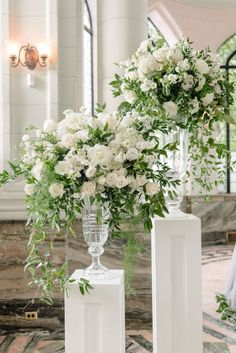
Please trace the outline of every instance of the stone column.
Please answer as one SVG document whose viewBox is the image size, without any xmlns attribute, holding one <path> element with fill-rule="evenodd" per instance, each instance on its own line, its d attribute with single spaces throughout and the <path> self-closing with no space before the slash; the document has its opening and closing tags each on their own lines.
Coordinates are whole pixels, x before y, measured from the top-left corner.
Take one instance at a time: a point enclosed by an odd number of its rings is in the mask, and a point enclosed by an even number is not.
<svg viewBox="0 0 236 353">
<path fill-rule="evenodd" d="M 106 101 L 107 105 L 107 110 L 116 110 L 120 100 L 113 98 L 110 83 L 114 77 L 114 73 L 119 72 L 118 68 L 115 64 L 128 58 L 137 48 L 142 40 L 147 39 L 147 0 L 98 0 L 98 5 L 97 9 L 98 17 L 98 45 L 97 49 L 98 85 L 98 102 L 102 103 Z"/>
</svg>

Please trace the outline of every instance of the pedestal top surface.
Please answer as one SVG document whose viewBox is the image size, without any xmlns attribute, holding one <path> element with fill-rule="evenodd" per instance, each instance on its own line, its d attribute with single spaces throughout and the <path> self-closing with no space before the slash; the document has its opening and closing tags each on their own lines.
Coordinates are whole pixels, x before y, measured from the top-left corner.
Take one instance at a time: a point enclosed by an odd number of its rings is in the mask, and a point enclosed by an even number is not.
<svg viewBox="0 0 236 353">
<path fill-rule="evenodd" d="M 91 276 L 91 277 L 84 274 L 84 270 L 79 270 L 78 268 L 70 277 L 76 280 L 80 280 L 78 279 L 83 278 L 88 279 L 91 284 L 106 285 L 118 285 L 123 281 L 124 275 L 124 270 L 109 270 L 108 274 L 105 276 L 100 278 L 93 276 Z"/>
<path fill-rule="evenodd" d="M 183 221 L 181 222 L 186 221 L 200 220 L 200 218 L 199 218 L 194 215 L 190 214 L 186 214 L 186 216 L 177 217 L 171 216 L 171 217 L 167 215 L 166 217 L 162 217 L 156 216 L 153 218 L 153 221 L 158 222 L 164 222 Z"/>
</svg>

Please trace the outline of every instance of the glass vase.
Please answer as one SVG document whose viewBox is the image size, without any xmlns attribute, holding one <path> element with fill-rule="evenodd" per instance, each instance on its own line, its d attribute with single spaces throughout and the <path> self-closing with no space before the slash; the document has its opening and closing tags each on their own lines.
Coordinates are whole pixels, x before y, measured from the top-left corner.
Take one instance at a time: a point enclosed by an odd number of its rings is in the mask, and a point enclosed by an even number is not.
<svg viewBox="0 0 236 353">
<path fill-rule="evenodd" d="M 92 258 L 92 264 L 84 270 L 84 274 L 89 277 L 94 276 L 99 277 L 103 277 L 108 274 L 108 269 L 101 264 L 100 257 L 103 254 L 104 250 L 103 246 L 106 242 L 108 238 L 108 226 L 107 222 L 108 214 L 104 208 L 100 205 L 96 204 L 91 204 L 87 201 L 83 210 L 82 217 L 82 222 L 83 234 L 85 241 L 89 247 L 88 251 Z"/>
<path fill-rule="evenodd" d="M 176 150 L 172 151 L 168 151 L 166 160 L 167 164 L 170 169 L 170 176 L 172 180 L 179 180 L 180 184 L 169 188 L 166 200 L 169 213 L 166 217 L 175 217 L 173 218 L 185 217 L 188 215 L 180 210 L 180 206 L 183 199 L 184 193 L 184 185 L 183 181 L 187 171 L 188 161 L 188 131 L 178 126 L 176 126 L 174 130 L 168 135 L 168 143 L 176 143 Z M 169 193 L 170 191 L 173 197 L 170 197 Z"/>
</svg>

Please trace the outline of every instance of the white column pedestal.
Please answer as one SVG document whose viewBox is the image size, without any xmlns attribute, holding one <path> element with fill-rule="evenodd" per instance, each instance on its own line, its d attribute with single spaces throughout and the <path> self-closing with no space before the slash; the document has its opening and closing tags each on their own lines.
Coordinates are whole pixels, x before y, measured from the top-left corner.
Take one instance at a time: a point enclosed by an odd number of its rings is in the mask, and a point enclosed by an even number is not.
<svg viewBox="0 0 236 353">
<path fill-rule="evenodd" d="M 74 283 L 70 285 L 69 297 L 65 296 L 65 353 L 125 353 L 125 315 L 124 292 L 124 270 L 111 270 L 108 277 L 103 279 L 97 280 L 92 279 L 90 282 L 94 289 L 90 290 L 90 293 L 83 296 L 80 292 L 78 284 Z M 82 271 L 78 270 L 73 273 L 72 277 L 76 279 L 84 277 Z"/>
<path fill-rule="evenodd" d="M 153 307 L 153 353 L 202 353 L 202 319 L 201 296 L 201 225 L 200 220 L 194 216 L 190 215 L 184 218 L 176 219 L 167 218 L 163 219 L 159 218 L 154 219 L 153 223 L 152 238 L 152 285 Z"/>
</svg>

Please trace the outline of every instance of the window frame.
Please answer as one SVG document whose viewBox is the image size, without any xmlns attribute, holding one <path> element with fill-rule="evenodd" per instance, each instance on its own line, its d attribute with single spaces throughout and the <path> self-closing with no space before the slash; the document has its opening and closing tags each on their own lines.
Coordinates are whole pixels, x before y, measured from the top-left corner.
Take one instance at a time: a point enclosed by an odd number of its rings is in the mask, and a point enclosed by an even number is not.
<svg viewBox="0 0 236 353">
<path fill-rule="evenodd" d="M 94 47 L 93 43 L 94 37 L 93 26 L 92 17 L 90 9 L 88 2 L 88 0 L 84 0 L 84 6 L 86 7 L 88 14 L 89 18 L 89 22 L 90 28 L 88 27 L 83 23 L 83 30 L 87 32 L 90 36 L 91 40 L 90 41 L 91 63 L 91 111 L 92 109 L 91 113 L 94 114 Z"/>
<path fill-rule="evenodd" d="M 225 64 L 221 65 L 220 64 L 220 68 L 225 70 L 226 72 L 226 79 L 229 80 L 229 73 L 231 69 L 236 70 L 236 65 L 231 65 L 230 62 L 236 54 L 236 48 L 228 57 L 226 60 Z M 231 169 L 227 168 L 226 183 L 226 193 L 231 193 L 231 175 L 230 170 Z M 227 122 L 226 124 L 226 145 L 228 150 L 230 150 L 231 145 L 230 142 L 230 126 Z"/>
</svg>

